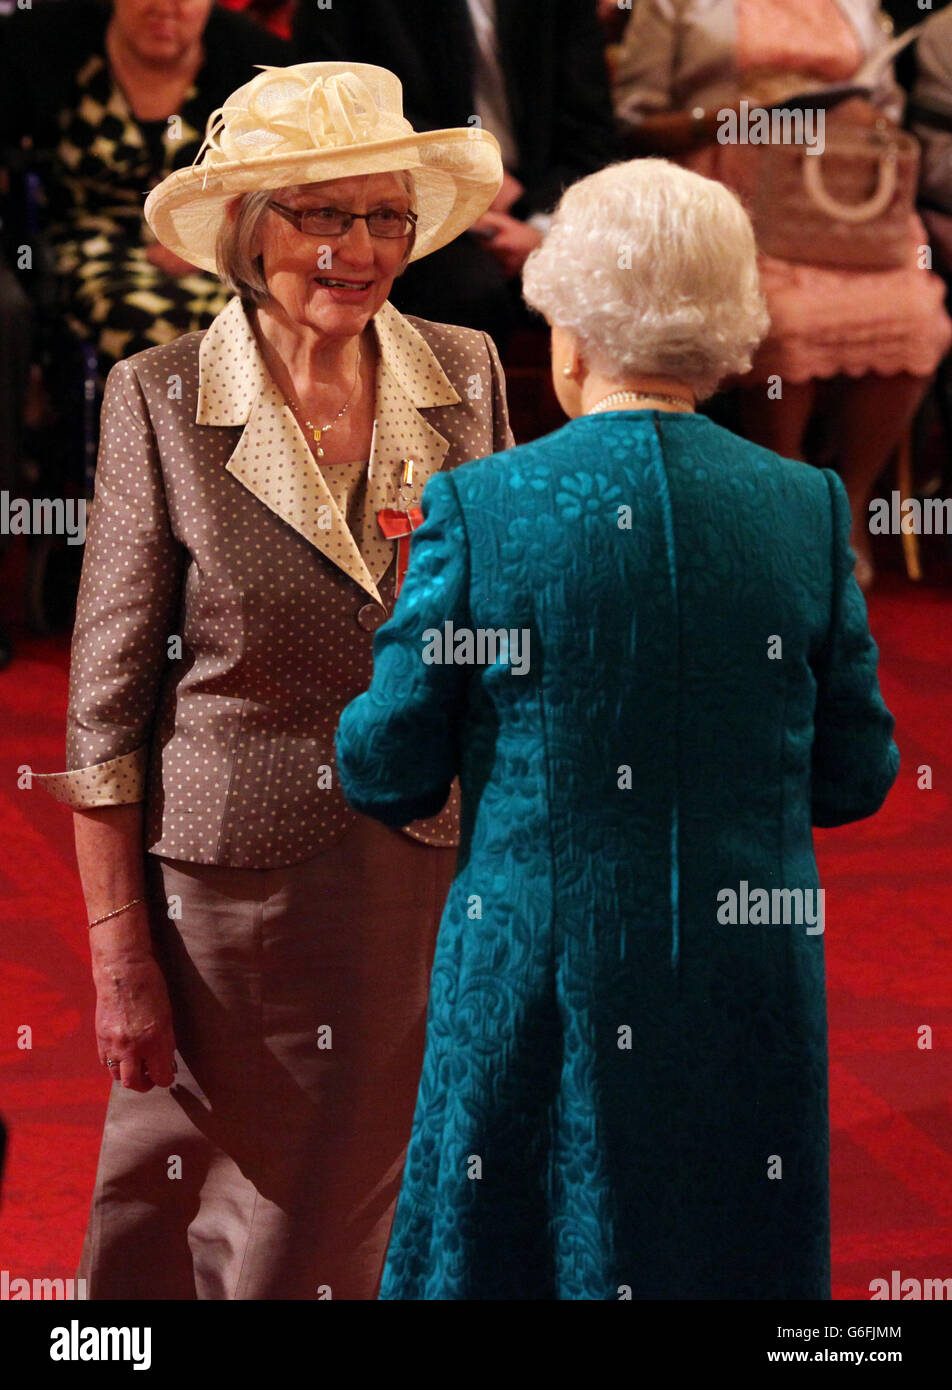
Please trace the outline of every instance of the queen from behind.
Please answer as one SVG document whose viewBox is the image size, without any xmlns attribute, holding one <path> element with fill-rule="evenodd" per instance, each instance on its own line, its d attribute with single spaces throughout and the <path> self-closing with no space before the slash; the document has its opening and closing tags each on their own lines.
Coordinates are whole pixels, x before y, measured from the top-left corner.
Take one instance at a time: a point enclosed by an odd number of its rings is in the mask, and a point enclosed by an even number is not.
<svg viewBox="0 0 952 1390">
<path fill-rule="evenodd" d="M 695 409 L 727 374 L 744 370 L 766 327 L 750 219 L 729 189 L 662 160 L 614 164 L 565 191 L 544 244 L 526 261 L 524 295 L 551 323 L 553 383 L 570 422 L 548 436 L 429 482 L 398 607 L 375 639 L 373 683 L 343 714 L 337 736 L 339 769 L 350 804 L 392 826 L 440 805 L 457 773 L 462 787 L 462 842 L 434 959 L 423 1076 L 380 1297 L 391 1300 L 826 1299 L 830 1297 L 827 1047 L 822 901 L 810 826 L 835 826 L 874 814 L 897 776 L 898 754 L 877 680 L 877 655 L 853 569 L 848 498 L 837 476 L 779 456 L 719 428 Z M 430 633 L 508 634 L 465 660 L 427 660 Z M 739 909 L 749 890 L 770 914 Z"/>
</svg>

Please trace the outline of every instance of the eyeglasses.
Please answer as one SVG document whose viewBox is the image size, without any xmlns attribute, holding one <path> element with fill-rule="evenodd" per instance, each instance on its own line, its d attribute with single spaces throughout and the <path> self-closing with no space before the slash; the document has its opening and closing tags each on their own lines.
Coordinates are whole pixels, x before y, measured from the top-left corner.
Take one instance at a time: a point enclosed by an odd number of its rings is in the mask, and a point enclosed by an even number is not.
<svg viewBox="0 0 952 1390">
<path fill-rule="evenodd" d="M 417 223 L 417 215 L 411 211 L 403 213 L 395 209 L 383 208 L 363 215 L 331 207 L 301 210 L 296 210 L 272 201 L 267 205 L 306 235 L 317 237 L 334 237 L 346 235 L 356 219 L 365 220 L 371 236 L 377 238 L 399 238 L 408 236 Z"/>
</svg>

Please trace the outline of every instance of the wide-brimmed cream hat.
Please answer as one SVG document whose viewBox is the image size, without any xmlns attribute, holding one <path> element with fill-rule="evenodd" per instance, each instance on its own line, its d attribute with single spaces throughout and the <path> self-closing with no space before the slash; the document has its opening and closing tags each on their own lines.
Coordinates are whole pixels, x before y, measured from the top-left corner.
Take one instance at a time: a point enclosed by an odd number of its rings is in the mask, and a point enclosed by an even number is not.
<svg viewBox="0 0 952 1390">
<path fill-rule="evenodd" d="M 237 195 L 248 192 L 407 169 L 415 182 L 416 237 L 411 259 L 415 260 L 450 242 L 487 210 L 502 182 L 503 167 L 496 137 L 479 127 L 416 132 L 403 115 L 401 81 L 387 69 L 363 63 L 315 62 L 280 68 L 270 66 L 232 94 L 208 122 L 205 141 L 193 166 L 173 172 L 152 190 L 145 203 L 145 218 L 160 242 L 193 264 L 215 272 L 217 237 L 227 204 Z"/>
</svg>

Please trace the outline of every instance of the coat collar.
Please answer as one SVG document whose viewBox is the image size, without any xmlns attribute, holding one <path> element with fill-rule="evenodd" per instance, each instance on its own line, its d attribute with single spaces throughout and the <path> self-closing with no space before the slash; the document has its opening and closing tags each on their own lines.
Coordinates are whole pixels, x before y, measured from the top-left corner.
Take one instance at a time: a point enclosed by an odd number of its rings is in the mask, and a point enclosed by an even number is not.
<svg viewBox="0 0 952 1390">
<path fill-rule="evenodd" d="M 228 472 L 382 604 L 377 585 L 391 562 L 396 542 L 383 539 L 376 516 L 379 508 L 416 506 L 431 475 L 441 469 L 450 444 L 419 412 L 423 409 L 459 403 L 460 398 L 423 336 L 387 301 L 372 319 L 378 347 L 375 417 L 365 507 L 354 534 L 348 526 L 322 476 L 295 417 L 268 372 L 240 299 L 235 297 L 215 319 L 202 339 L 199 354 L 199 386 L 196 422 L 202 426 L 243 428 L 226 466 Z M 413 459 L 412 484 L 401 485 L 404 463 Z"/>
</svg>

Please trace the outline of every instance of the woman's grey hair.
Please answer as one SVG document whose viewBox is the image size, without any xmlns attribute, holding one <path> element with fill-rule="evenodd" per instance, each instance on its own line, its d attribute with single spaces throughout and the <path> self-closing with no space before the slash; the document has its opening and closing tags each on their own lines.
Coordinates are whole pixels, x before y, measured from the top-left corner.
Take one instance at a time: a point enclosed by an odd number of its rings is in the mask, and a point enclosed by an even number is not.
<svg viewBox="0 0 952 1390">
<path fill-rule="evenodd" d="M 254 251 L 258 238 L 259 228 L 272 201 L 284 201 L 288 195 L 298 192 L 301 186 L 295 185 L 279 189 L 261 190 L 239 195 L 235 200 L 236 207 L 233 215 L 223 217 L 217 240 L 216 259 L 219 278 L 232 293 L 238 294 L 247 305 L 262 306 L 268 303 L 271 297 L 265 280 L 262 257 Z M 415 200 L 415 184 L 408 170 L 393 171 L 405 186 L 412 207 Z M 405 256 L 396 273 L 402 273 L 410 259 L 415 241 L 415 227 L 410 233 Z"/>
<path fill-rule="evenodd" d="M 523 271 L 523 293 L 528 304 L 575 337 L 590 367 L 609 377 L 661 375 L 689 383 L 699 400 L 710 396 L 724 377 L 749 370 L 752 354 L 768 330 L 769 320 L 760 289 L 753 228 L 740 200 L 723 185 L 660 159 L 640 159 L 611 165 L 567 188 L 543 244 L 528 257 Z"/>
</svg>

